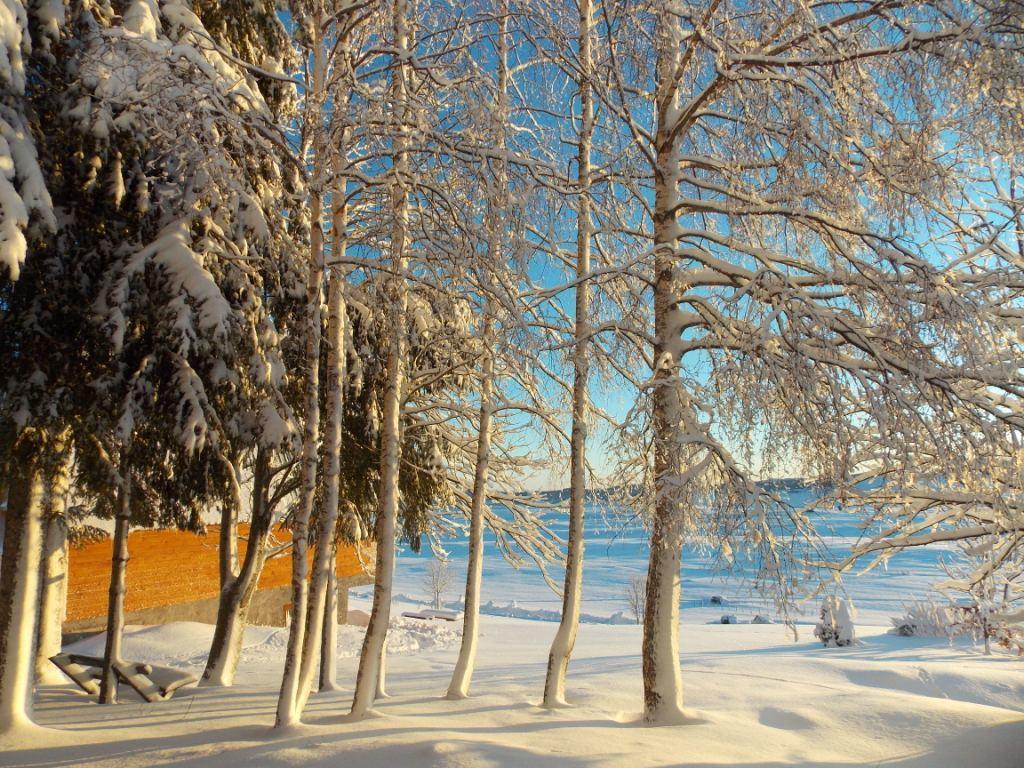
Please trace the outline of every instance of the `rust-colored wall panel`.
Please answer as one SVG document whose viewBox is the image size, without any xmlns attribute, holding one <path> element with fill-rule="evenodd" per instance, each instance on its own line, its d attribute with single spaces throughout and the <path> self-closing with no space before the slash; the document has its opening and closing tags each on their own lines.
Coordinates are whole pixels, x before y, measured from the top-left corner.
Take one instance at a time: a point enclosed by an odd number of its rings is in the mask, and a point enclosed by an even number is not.
<svg viewBox="0 0 1024 768">
<path fill-rule="evenodd" d="M 219 526 L 209 526 L 206 536 L 174 530 L 138 530 L 130 533 L 127 578 L 126 611 L 130 612 L 213 598 L 219 594 L 219 571 L 218 556 Z M 73 622 L 105 615 L 112 553 L 112 540 L 103 540 L 71 548 L 69 560 L 69 583 L 66 621 Z M 372 582 L 375 553 L 373 543 L 359 546 L 339 545 L 336 566 L 339 579 L 350 585 Z M 261 590 L 289 585 L 291 580 L 291 558 L 287 552 L 282 556 L 274 557 L 266 563 L 258 585 Z M 289 541 L 289 531 L 277 529 L 273 536 L 279 543 Z M 239 524 L 239 533 L 243 538 L 248 532 L 248 525 Z M 244 538 L 240 543 L 240 557 L 246 551 Z"/>
</svg>

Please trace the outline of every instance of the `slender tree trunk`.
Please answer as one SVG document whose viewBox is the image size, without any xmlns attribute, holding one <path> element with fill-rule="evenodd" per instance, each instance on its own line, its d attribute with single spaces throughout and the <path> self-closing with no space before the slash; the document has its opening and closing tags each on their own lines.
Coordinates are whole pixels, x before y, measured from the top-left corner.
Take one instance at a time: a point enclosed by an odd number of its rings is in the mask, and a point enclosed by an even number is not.
<svg viewBox="0 0 1024 768">
<path fill-rule="evenodd" d="M 379 699 L 389 697 L 386 688 L 387 654 L 387 639 L 385 636 L 385 640 L 381 648 L 378 669 L 377 680 L 375 690 L 375 698 Z"/>
<path fill-rule="evenodd" d="M 246 549 L 238 575 L 223 586 L 219 599 L 217 619 L 208 659 L 199 686 L 217 686 L 230 687 L 233 683 L 241 651 L 249 608 L 265 563 L 272 518 L 269 502 L 269 450 L 259 447 L 256 455 L 253 481 L 251 521 Z"/>
<path fill-rule="evenodd" d="M 46 520 L 41 568 L 42 582 L 36 658 L 36 679 L 38 683 L 59 683 L 66 680 L 49 658 L 60 653 L 62 642 L 62 627 L 66 610 L 68 551 L 67 523 L 63 513 L 63 504 L 59 504 L 60 510 L 51 508 L 46 516 Z M 46 495 L 52 497 L 54 491 L 52 479 L 51 488 Z"/>
<path fill-rule="evenodd" d="M 219 539 L 219 564 L 220 586 L 221 592 L 237 578 L 239 566 L 239 554 L 237 529 L 238 517 L 241 506 L 241 492 L 240 469 L 237 459 L 229 464 L 232 475 L 232 502 L 224 505 L 221 514 L 221 523 Z"/>
<path fill-rule="evenodd" d="M 484 542 L 484 514 L 486 501 L 493 405 L 493 357 L 488 350 L 484 355 L 482 363 L 478 438 L 471 505 L 470 530 L 468 547 L 463 630 L 459 655 L 447 693 L 448 699 L 461 699 L 468 696 L 475 663 L 479 631 L 480 590 L 481 586 Z M 490 317 L 485 317 L 482 338 L 484 347 L 489 350 L 491 324 Z"/>
<path fill-rule="evenodd" d="M 321 335 L 320 313 L 322 296 L 322 231 L 320 223 L 321 197 L 317 194 L 312 194 L 311 205 L 314 215 L 311 258 L 307 298 L 306 360 L 307 372 L 305 399 L 306 415 L 303 442 L 300 500 L 292 522 L 292 573 L 290 627 L 284 670 L 276 717 L 276 727 L 285 727 L 295 724 L 299 718 L 300 687 L 302 652 L 304 647 L 308 596 L 308 542 L 309 522 L 315 497 L 318 456 L 319 414 L 319 358 Z"/>
<path fill-rule="evenodd" d="M 371 707 L 382 674 L 384 649 L 390 619 L 395 553 L 395 540 L 399 500 L 399 477 L 401 454 L 401 415 L 403 399 L 408 291 L 406 283 L 408 231 L 408 183 L 409 165 L 405 139 L 406 61 L 403 57 L 394 70 L 392 85 L 397 123 L 394 147 L 394 168 L 390 190 L 393 221 L 391 242 L 393 275 L 389 282 L 391 328 L 386 366 L 386 388 L 384 393 L 380 445 L 381 464 L 380 477 L 380 505 L 375 526 L 376 550 L 376 571 L 373 604 L 361 652 L 351 715 L 357 718 L 365 716 Z M 408 0 L 393 0 L 394 48 L 400 52 L 408 51 L 410 42 Z"/>
<path fill-rule="evenodd" d="M 32 724 L 32 699 L 36 633 L 39 605 L 39 580 L 43 530 L 43 484 L 38 464 L 31 458 L 19 458 L 9 463 L 8 507 L 5 522 L 3 559 L 0 568 L 0 698 L 0 735 Z"/>
<path fill-rule="evenodd" d="M 591 229 L 590 173 L 592 136 L 594 119 L 590 85 L 588 80 L 591 67 L 592 10 L 590 0 L 580 0 L 579 39 L 581 119 L 581 130 L 578 152 L 578 175 L 579 195 L 577 217 L 577 246 L 574 345 L 574 370 L 570 470 L 569 524 L 561 619 L 549 655 L 544 692 L 543 707 L 566 706 L 565 689 L 566 673 L 577 635 L 580 614 L 585 538 L 585 477 L 588 405 L 589 353 L 589 287 L 586 279 L 590 271 Z"/>
<path fill-rule="evenodd" d="M 482 363 L 478 436 L 470 514 L 467 572 L 464 600 L 464 622 L 460 651 L 447 693 L 448 699 L 460 699 L 468 696 L 475 664 L 479 633 L 479 613 L 484 543 L 484 515 L 487 493 L 493 408 L 494 368 L 491 309 L 489 303 L 485 305 L 481 341 L 485 351 Z M 505 149 L 508 114 L 508 0 L 499 0 L 497 11 L 497 55 L 495 121 L 494 143 L 498 149 Z M 489 261 L 496 266 L 503 258 L 505 216 L 508 204 L 506 171 L 500 159 L 496 166 L 495 183 L 496 195 L 487 214 L 488 250 Z"/>
<path fill-rule="evenodd" d="M 336 568 L 331 568 L 329 574 L 327 593 L 327 600 L 324 613 L 323 629 L 318 690 L 322 692 L 337 690 L 337 654 L 338 624 L 338 589 Z M 336 561 L 336 544 L 332 543 L 332 548 L 335 554 L 331 557 Z"/>
<path fill-rule="evenodd" d="M 321 658 L 325 612 L 332 576 L 336 574 L 335 541 L 338 512 L 341 465 L 340 458 L 343 421 L 345 371 L 345 332 L 346 318 L 345 283 L 341 266 L 337 265 L 330 271 L 329 295 L 328 344 L 326 423 L 324 442 L 324 459 L 322 505 L 318 521 L 317 544 L 308 612 L 297 708 L 297 717 L 301 715 L 310 692 L 317 663 Z"/>
<path fill-rule="evenodd" d="M 118 492 L 118 510 L 115 521 L 108 602 L 106 638 L 99 703 L 113 704 L 117 703 L 118 684 L 114 665 L 123 661 L 122 652 L 123 632 L 125 623 L 124 606 L 126 587 L 127 566 L 129 558 L 128 541 L 131 511 L 131 483 L 129 473 L 126 468 L 122 474 L 122 485 Z"/>
<path fill-rule="evenodd" d="M 677 348 L 680 331 L 677 308 L 680 297 L 675 274 L 679 193 L 679 159 L 671 124 L 676 110 L 677 94 L 675 75 L 680 50 L 679 21 L 666 10 L 658 22 L 658 78 L 654 221 L 655 251 L 654 298 L 655 307 L 654 378 L 652 425 L 654 454 L 655 504 L 648 573 L 642 647 L 645 722 L 656 724 L 683 722 L 681 673 L 679 663 L 679 619 L 680 577 L 684 524 L 684 512 L 677 483 L 682 466 L 683 397 Z"/>
<path fill-rule="evenodd" d="M 404 341 L 392 339 L 388 359 L 388 387 L 385 394 L 382 430 L 381 461 L 381 506 L 375 527 L 376 550 L 374 595 L 371 613 L 361 652 L 351 715 L 358 717 L 365 716 L 371 707 L 378 688 L 383 663 L 382 659 L 390 617 L 398 498 L 398 477 L 400 457 L 399 391 L 403 381 L 401 355 L 404 355 Z M 398 301 L 401 307 L 396 313 L 406 314 L 404 297 Z"/>
<path fill-rule="evenodd" d="M 324 612 L 324 640 L 321 644 L 321 672 L 319 676 L 319 691 L 338 690 L 338 541 L 335 537 L 331 542 L 331 562 L 336 564 L 328 572 L 327 605 Z M 344 169 L 346 148 L 345 136 L 343 132 L 335 156 L 338 179 L 332 199 L 331 238 L 335 272 L 340 280 L 344 280 L 345 267 L 343 261 L 348 240 L 348 182 L 341 173 Z M 341 358 L 338 363 L 341 368 L 339 397 L 344 398 L 345 390 L 345 334 L 341 333 Z M 344 400 L 338 402 L 337 416 L 341 429 L 344 425 Z M 344 612 L 346 617 L 348 613 L 348 591 L 346 587 Z M 342 324 L 348 320 L 343 308 L 341 319 Z"/>
<path fill-rule="evenodd" d="M 349 600 L 349 588 L 346 586 L 339 586 L 337 590 L 338 616 L 338 623 L 343 624 L 348 624 Z"/>
<path fill-rule="evenodd" d="M 306 639 L 309 586 L 307 582 L 309 522 L 315 500 L 320 424 L 319 399 L 320 390 L 319 369 L 322 329 L 321 308 L 323 296 L 324 262 L 323 202 L 319 172 L 322 159 L 317 136 L 324 94 L 326 63 L 323 48 L 323 13 L 313 23 L 312 59 L 313 81 L 306 105 L 307 144 L 303 149 L 303 157 L 311 159 L 314 177 L 310 185 L 311 246 L 307 295 L 307 321 L 305 359 L 307 368 L 305 398 L 306 415 L 303 438 L 300 498 L 292 523 L 292 577 L 290 627 L 283 676 L 276 717 L 276 727 L 287 727 L 299 721 L 309 682 L 305 681 L 302 668 Z"/>
</svg>

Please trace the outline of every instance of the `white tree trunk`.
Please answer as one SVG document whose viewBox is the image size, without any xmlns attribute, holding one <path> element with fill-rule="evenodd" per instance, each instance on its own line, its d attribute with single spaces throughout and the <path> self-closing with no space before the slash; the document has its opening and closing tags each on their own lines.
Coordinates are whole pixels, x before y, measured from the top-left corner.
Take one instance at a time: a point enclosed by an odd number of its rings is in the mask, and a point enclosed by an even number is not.
<svg viewBox="0 0 1024 768">
<path fill-rule="evenodd" d="M 322 203 L 319 194 L 313 194 L 310 199 L 313 216 L 306 312 L 307 320 L 305 352 L 306 372 L 305 410 L 301 475 L 300 498 L 292 523 L 292 571 L 290 624 L 283 676 L 276 717 L 275 727 L 288 727 L 298 722 L 300 714 L 300 686 L 302 654 L 304 648 L 308 597 L 308 542 L 309 522 L 315 497 L 318 456 L 319 416 L 319 366 L 323 264 L 323 237 L 320 219 Z"/>
<path fill-rule="evenodd" d="M 680 53 L 679 20 L 666 9 L 660 18 L 657 36 L 658 68 L 654 227 L 655 269 L 654 282 L 655 338 L 653 356 L 655 362 L 652 423 L 654 450 L 655 503 L 647 583 L 642 648 L 645 721 L 652 724 L 683 723 L 681 671 L 679 664 L 679 620 L 680 576 L 684 523 L 682 504 L 676 485 L 682 466 L 681 444 L 683 415 L 678 350 L 679 327 L 677 309 L 679 298 L 675 273 L 679 192 L 679 159 L 670 124 L 675 115 L 677 99 L 675 76 Z"/>
<path fill-rule="evenodd" d="M 10 462 L 10 482 L 5 523 L 3 559 L 0 569 L 0 676 L 0 735 L 32 724 L 32 699 L 36 633 L 39 604 L 39 580 L 43 530 L 42 508 L 43 486 L 38 468 L 33 461 L 19 460 Z"/>
<path fill-rule="evenodd" d="M 318 690 L 322 692 L 338 690 L 337 681 L 338 600 L 338 590 L 336 568 L 331 568 L 329 575 L 329 580 L 327 592 L 327 601 L 324 613 L 323 629 Z"/>
<path fill-rule="evenodd" d="M 336 565 L 334 546 L 338 513 L 341 464 L 340 459 L 343 419 L 345 371 L 345 333 L 346 317 L 345 282 L 341 267 L 336 265 L 329 273 L 329 295 L 328 344 L 326 423 L 323 449 L 326 465 L 323 470 L 322 504 L 318 521 L 317 544 L 312 580 L 298 697 L 296 704 L 297 716 L 301 716 L 312 686 L 316 665 L 321 659 L 325 611 Z"/>
<path fill-rule="evenodd" d="M 338 609 L 338 622 L 341 624 L 348 624 L 349 600 L 349 590 L 347 586 L 340 586 L 337 591 Z"/>
<path fill-rule="evenodd" d="M 486 351 L 482 363 L 478 438 L 471 506 L 470 528 L 467 558 L 467 571 L 464 603 L 464 623 L 459 655 L 447 693 L 448 699 L 462 699 L 468 695 L 475 664 L 479 631 L 479 617 L 484 541 L 484 513 L 486 501 L 493 405 L 493 355 Z M 491 322 L 488 316 L 484 321 L 482 340 L 484 348 L 489 350 L 491 341 Z"/>
<path fill-rule="evenodd" d="M 62 627 L 66 611 L 68 554 L 68 536 L 67 523 L 63 513 L 63 503 L 58 503 L 59 509 L 50 508 L 46 521 L 41 568 L 42 581 L 36 662 L 36 682 L 55 684 L 65 682 L 65 678 L 51 661 L 51 657 L 60 653 L 62 644 Z M 52 480 L 51 487 L 47 494 L 52 500 L 56 489 Z"/>
<path fill-rule="evenodd" d="M 199 685 L 230 687 L 233 683 L 242 646 L 249 608 L 265 563 L 272 518 L 268 497 L 269 491 L 269 451 L 259 447 L 256 454 L 253 482 L 251 519 L 246 551 L 238 576 L 222 586 L 214 635 L 206 665 Z"/>
<path fill-rule="evenodd" d="M 381 648 L 379 661 L 375 694 L 375 698 L 379 699 L 388 697 L 386 686 L 387 656 L 387 639 L 386 637 L 384 643 Z"/>
<path fill-rule="evenodd" d="M 222 509 L 219 542 L 220 587 L 222 591 L 237 578 L 239 570 L 237 525 L 238 521 L 238 514 L 241 507 L 241 482 L 239 476 L 240 472 L 237 460 L 229 463 L 229 467 L 232 474 L 232 503 L 224 505 Z"/>
<path fill-rule="evenodd" d="M 461 699 L 468 696 L 475 665 L 479 633 L 479 614 L 484 544 L 484 516 L 487 494 L 493 410 L 494 368 L 491 307 L 488 301 L 485 305 L 481 340 L 484 353 L 482 360 L 478 436 L 470 514 L 470 528 L 467 558 L 467 570 L 464 600 L 464 622 L 459 655 L 447 693 L 448 699 Z M 505 149 L 508 114 L 508 0 L 499 0 L 497 7 L 497 58 L 494 144 L 500 150 Z M 505 215 L 508 201 L 505 165 L 498 160 L 495 175 L 496 197 L 491 201 L 486 218 L 489 269 L 499 269 L 503 257 Z"/>
<path fill-rule="evenodd" d="M 400 442 L 399 427 L 400 391 L 403 378 L 400 357 L 404 352 L 404 342 L 393 338 L 388 360 L 388 387 L 385 393 L 381 453 L 381 506 L 375 527 L 376 553 L 373 604 L 361 652 L 351 713 L 356 718 L 365 716 L 372 705 L 382 673 L 384 647 L 390 618 L 395 552 L 395 537 L 398 501 L 398 482 Z M 405 311 L 403 299 L 399 312 L 404 316 Z"/>
<path fill-rule="evenodd" d="M 114 530 L 108 603 L 106 637 L 100 695 L 99 699 L 100 703 L 113 704 L 117 703 L 118 684 L 113 665 L 122 661 L 122 647 L 125 616 L 124 604 L 126 591 L 127 564 L 129 559 L 128 540 L 131 512 L 131 485 L 129 473 L 126 468 L 122 473 L 121 486 L 118 492 L 118 508 Z"/>
<path fill-rule="evenodd" d="M 591 66 L 592 10 L 590 0 L 580 0 L 579 41 L 581 120 L 578 154 L 578 174 L 579 196 L 577 214 L 577 251 L 576 272 L 577 278 L 574 332 L 574 369 L 570 469 L 569 525 L 562 611 L 559 626 L 550 650 L 544 691 L 543 706 L 548 708 L 566 706 L 565 678 L 578 630 L 582 585 L 585 538 L 586 450 L 588 407 L 589 351 L 589 287 L 586 279 L 590 271 L 591 227 L 590 183 L 591 149 L 594 116 L 588 79 Z"/>
<path fill-rule="evenodd" d="M 306 640 L 309 587 L 307 581 L 308 569 L 308 532 L 316 491 L 320 423 L 319 400 L 319 370 L 322 327 L 321 309 L 323 297 L 324 261 L 323 201 L 319 173 L 322 160 L 318 137 L 326 72 L 325 53 L 323 49 L 324 20 L 322 12 L 314 19 L 312 47 L 312 84 L 306 100 L 305 126 L 307 143 L 303 148 L 303 159 L 311 160 L 314 177 L 310 184 L 311 237 L 309 272 L 307 290 L 305 356 L 306 368 L 305 413 L 299 502 L 292 521 L 292 576 L 290 625 L 281 690 L 278 703 L 275 727 L 287 727 L 298 723 L 308 690 L 309 681 L 304 679 L 302 666 Z"/>
<path fill-rule="evenodd" d="M 392 86 L 397 123 L 394 145 L 394 170 L 390 189 L 393 220 L 391 242 L 393 275 L 389 282 L 391 328 L 386 365 L 386 388 L 383 400 L 380 446 L 381 459 L 380 506 L 375 527 L 376 551 L 376 568 L 374 594 L 370 618 L 362 647 L 351 714 L 355 719 L 365 716 L 371 707 L 382 674 L 384 649 L 390 619 L 395 553 L 395 539 L 399 500 L 399 479 L 401 452 L 401 418 L 405 372 L 408 294 L 406 280 L 409 206 L 407 183 L 409 164 L 405 143 L 406 75 L 408 65 L 404 56 L 394 70 Z M 393 0 L 394 48 L 401 53 L 408 50 L 410 38 L 408 0 Z"/>
</svg>

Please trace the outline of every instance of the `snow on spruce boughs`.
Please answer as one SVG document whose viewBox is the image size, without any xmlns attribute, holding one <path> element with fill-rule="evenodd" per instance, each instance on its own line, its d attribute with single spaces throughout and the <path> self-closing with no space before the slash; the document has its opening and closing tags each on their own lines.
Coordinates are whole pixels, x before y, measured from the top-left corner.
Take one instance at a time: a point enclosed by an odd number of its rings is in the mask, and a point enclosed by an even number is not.
<svg viewBox="0 0 1024 768">
<path fill-rule="evenodd" d="M 36 216 L 45 228 L 52 231 L 56 224 L 49 195 L 39 165 L 33 137 L 24 110 L 24 96 L 26 81 L 26 58 L 32 49 L 28 31 L 28 15 L 23 0 L 0 0 L 0 277 L 18 278 L 27 253 L 26 231 L 32 216 Z"/>
<path fill-rule="evenodd" d="M 136 242 L 122 243 L 96 304 L 115 354 L 128 361 L 152 353 L 174 372 L 162 381 L 165 398 L 175 397 L 177 439 L 189 454 L 226 439 L 259 440 L 281 445 L 296 434 L 291 413 L 280 392 L 285 380 L 279 334 L 266 288 L 295 277 L 280 265 L 291 253 L 292 233 L 281 213 L 292 204 L 284 187 L 297 188 L 274 110 L 264 98 L 255 74 L 229 50 L 230 40 L 214 40 L 188 2 L 137 0 L 129 5 L 120 24 L 102 27 L 88 41 L 82 60 L 82 79 L 87 88 L 74 110 L 95 134 L 135 142 L 136 154 L 126 166 L 119 156 L 98 159 L 98 173 L 110 178 L 110 192 L 119 205 L 135 204 L 145 223 Z M 121 400 L 124 412 L 151 408 L 132 394 L 148 392 L 135 386 Z M 104 391 L 114 394 L 127 374 L 116 372 L 103 380 Z"/>
</svg>

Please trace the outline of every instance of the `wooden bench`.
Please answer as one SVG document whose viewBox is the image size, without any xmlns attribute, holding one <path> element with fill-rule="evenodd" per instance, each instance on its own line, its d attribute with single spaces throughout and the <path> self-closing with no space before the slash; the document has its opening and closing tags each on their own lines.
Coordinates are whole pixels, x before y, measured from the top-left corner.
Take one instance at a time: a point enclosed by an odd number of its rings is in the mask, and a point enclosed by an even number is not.
<svg viewBox="0 0 1024 768">
<path fill-rule="evenodd" d="M 113 665 L 118 682 L 128 684 L 146 701 L 152 703 L 169 699 L 176 690 L 198 680 L 196 676 L 171 667 L 162 667 L 138 662 L 124 661 Z M 59 654 L 50 659 L 57 667 L 89 695 L 99 695 L 102 676 L 103 658 L 71 654 Z"/>
<path fill-rule="evenodd" d="M 76 654 L 59 654 L 51 657 L 50 661 L 56 665 L 64 674 L 89 695 L 99 695 L 102 677 L 103 659 L 99 657 L 95 657 Z"/>
<path fill-rule="evenodd" d="M 155 667 L 148 664 L 133 662 L 121 662 L 113 665 L 120 681 L 128 684 L 141 696 L 147 701 L 153 703 L 169 699 L 176 690 L 184 686 L 199 681 L 196 676 L 171 667 Z"/>
</svg>

